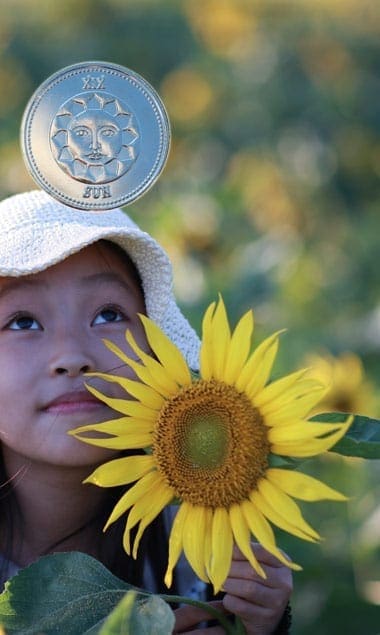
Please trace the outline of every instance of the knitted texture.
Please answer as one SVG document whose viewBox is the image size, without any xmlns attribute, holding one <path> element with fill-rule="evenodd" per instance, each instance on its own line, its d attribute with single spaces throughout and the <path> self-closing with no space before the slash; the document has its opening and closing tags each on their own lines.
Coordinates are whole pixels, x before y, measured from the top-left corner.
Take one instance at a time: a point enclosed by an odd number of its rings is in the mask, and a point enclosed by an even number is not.
<svg viewBox="0 0 380 635">
<path fill-rule="evenodd" d="M 101 212 L 93 212 L 77 210 L 60 203 L 43 191 L 36 190 L 9 197 L 0 203 L 1 230 L 0 235 L 0 276 L 8 276 L 17 277 L 35 273 L 46 269 L 91 244 L 103 239 L 116 243 L 127 253 L 136 266 L 141 278 L 145 300 L 147 315 L 158 324 L 180 350 L 191 368 L 197 369 L 199 365 L 199 338 L 179 309 L 174 298 L 172 286 L 173 282 L 171 263 L 165 251 L 147 232 L 142 231 L 134 221 L 120 209 Z"/>
</svg>

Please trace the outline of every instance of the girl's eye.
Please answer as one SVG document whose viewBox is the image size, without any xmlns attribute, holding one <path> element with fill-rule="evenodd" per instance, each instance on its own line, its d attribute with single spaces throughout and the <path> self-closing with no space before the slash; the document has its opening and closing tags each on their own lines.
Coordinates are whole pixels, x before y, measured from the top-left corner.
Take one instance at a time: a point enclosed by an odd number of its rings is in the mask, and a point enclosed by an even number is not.
<svg viewBox="0 0 380 635">
<path fill-rule="evenodd" d="M 106 307 L 99 312 L 95 318 L 92 324 L 94 325 L 115 322 L 119 322 L 125 320 L 125 316 L 119 309 L 112 307 Z"/>
<path fill-rule="evenodd" d="M 40 323 L 36 319 L 29 315 L 25 314 L 26 315 L 20 315 L 15 317 L 8 323 L 7 328 L 11 330 L 42 330 Z"/>
</svg>

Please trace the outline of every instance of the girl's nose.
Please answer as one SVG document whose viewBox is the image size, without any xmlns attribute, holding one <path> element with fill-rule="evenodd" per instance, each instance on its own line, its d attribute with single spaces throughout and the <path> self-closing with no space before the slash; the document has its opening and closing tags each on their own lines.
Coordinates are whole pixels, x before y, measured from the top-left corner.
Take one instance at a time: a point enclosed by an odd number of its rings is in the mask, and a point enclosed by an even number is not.
<svg viewBox="0 0 380 635">
<path fill-rule="evenodd" d="M 66 342 L 66 346 L 60 347 L 52 356 L 50 363 L 50 375 L 66 375 L 70 377 L 74 377 L 82 375 L 87 372 L 96 370 L 96 365 L 92 356 L 80 348 L 80 344 Z"/>
<path fill-rule="evenodd" d="M 66 375 L 70 377 L 73 377 L 81 375 L 87 372 L 90 372 L 91 368 L 87 363 L 82 365 L 78 362 L 74 360 L 66 360 L 66 362 L 61 362 L 61 365 L 56 367 L 53 372 L 58 375 Z"/>
</svg>

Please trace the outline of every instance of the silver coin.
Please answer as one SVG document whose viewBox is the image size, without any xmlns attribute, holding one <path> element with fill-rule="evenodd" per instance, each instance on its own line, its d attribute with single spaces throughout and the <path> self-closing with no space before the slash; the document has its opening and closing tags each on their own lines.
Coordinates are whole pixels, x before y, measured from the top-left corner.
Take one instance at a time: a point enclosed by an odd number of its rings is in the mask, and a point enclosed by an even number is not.
<svg viewBox="0 0 380 635">
<path fill-rule="evenodd" d="M 68 205 L 83 210 L 105 210 L 129 204 L 144 194 L 155 182 L 164 168 L 170 147 L 170 127 L 167 112 L 158 94 L 146 80 L 136 73 L 124 67 L 106 62 L 90 61 L 66 67 L 48 78 L 36 91 L 27 104 L 21 125 L 21 146 L 26 166 L 37 184 L 55 198 Z"/>
</svg>

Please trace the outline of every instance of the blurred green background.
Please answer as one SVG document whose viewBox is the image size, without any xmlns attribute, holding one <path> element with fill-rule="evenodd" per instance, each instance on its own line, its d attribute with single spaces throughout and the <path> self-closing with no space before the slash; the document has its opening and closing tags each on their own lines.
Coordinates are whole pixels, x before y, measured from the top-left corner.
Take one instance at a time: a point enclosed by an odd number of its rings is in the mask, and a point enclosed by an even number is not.
<svg viewBox="0 0 380 635">
<path fill-rule="evenodd" d="M 310 364 L 332 381 L 331 397 L 322 409 L 333 408 L 379 417 L 380 337 L 380 281 L 379 268 L 380 226 L 379 186 L 380 168 L 380 3 L 374 0 L 67 0 L 0 0 L 0 197 L 36 187 L 23 165 L 18 139 L 21 116 L 31 94 L 47 76 L 69 64 L 94 59 L 115 62 L 137 71 L 156 87 L 167 107 L 172 125 L 173 138 L 170 159 L 157 185 L 127 211 L 165 246 L 174 261 L 176 293 L 185 312 L 198 331 L 203 310 L 221 291 L 233 322 L 249 307 L 254 307 L 258 340 L 277 329 L 287 327 L 275 370 L 276 375 Z M 325 539 L 320 545 L 307 544 L 279 533 L 280 544 L 305 570 L 295 576 L 293 635 L 378 635 L 380 629 L 380 462 L 347 459 L 331 454 L 305 463 L 304 469 L 351 496 L 348 503 L 304 505 L 305 515 Z"/>
</svg>

